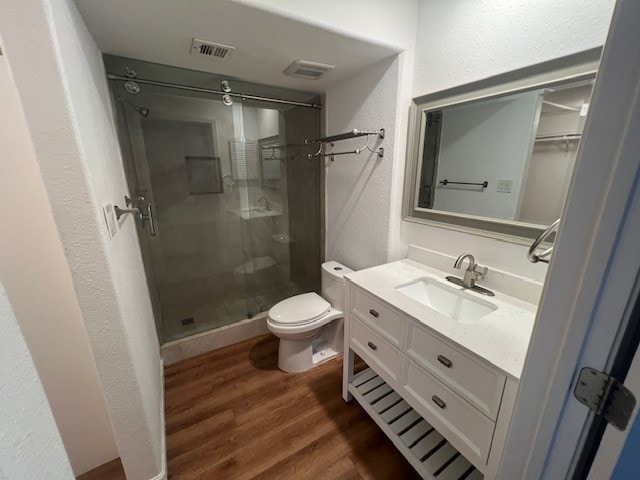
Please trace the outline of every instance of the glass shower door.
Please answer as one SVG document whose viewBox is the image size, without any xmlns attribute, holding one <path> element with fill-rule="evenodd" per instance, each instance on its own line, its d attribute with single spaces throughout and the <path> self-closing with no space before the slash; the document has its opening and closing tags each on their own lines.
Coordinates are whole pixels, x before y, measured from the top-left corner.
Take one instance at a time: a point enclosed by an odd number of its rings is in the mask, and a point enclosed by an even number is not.
<svg viewBox="0 0 640 480">
<path fill-rule="evenodd" d="M 242 136 L 238 113 L 242 107 L 240 101 L 232 106 L 224 105 L 220 99 L 185 95 L 167 88 L 146 87 L 137 95 L 129 95 L 118 83 L 113 90 L 118 116 L 118 123 L 130 191 L 150 201 L 156 218 L 156 235 L 152 236 L 138 224 L 138 231 L 159 334 L 163 343 L 233 323 L 252 316 L 256 311 L 255 300 L 247 294 L 251 280 L 245 267 L 252 259 L 251 224 L 242 219 L 249 215 L 241 196 L 246 187 L 246 179 L 238 176 L 237 159 L 244 154 L 237 141 Z"/>
<path fill-rule="evenodd" d="M 306 157 L 316 151 L 318 145 L 306 144 L 305 140 L 320 137 L 320 113 L 318 109 L 260 101 L 244 100 L 242 106 L 243 141 L 252 152 L 252 162 L 246 172 L 246 178 L 241 188 L 240 201 L 248 207 L 249 217 L 243 238 L 251 244 L 252 263 L 247 275 L 248 297 L 255 299 L 257 311 L 266 311 L 277 302 L 300 293 L 314 291 L 320 293 L 321 236 L 321 200 L 320 196 L 322 159 Z"/>
</svg>

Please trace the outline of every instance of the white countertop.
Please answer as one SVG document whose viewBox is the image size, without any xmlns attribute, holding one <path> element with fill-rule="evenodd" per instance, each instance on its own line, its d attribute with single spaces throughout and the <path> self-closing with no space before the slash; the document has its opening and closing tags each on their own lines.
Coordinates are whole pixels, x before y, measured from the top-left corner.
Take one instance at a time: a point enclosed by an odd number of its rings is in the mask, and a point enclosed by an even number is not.
<svg viewBox="0 0 640 480">
<path fill-rule="evenodd" d="M 447 273 L 409 259 L 405 259 L 348 274 L 346 278 L 354 284 L 366 290 L 449 340 L 463 349 L 482 359 L 515 379 L 520 378 L 532 332 L 537 306 L 495 291 L 495 297 L 484 296 L 467 289 L 466 292 L 481 299 L 495 304 L 499 308 L 474 323 L 462 323 L 452 319 L 410 298 L 395 289 L 396 287 L 426 277 L 439 281 L 444 285 L 458 289 L 463 289 L 445 280 Z"/>
</svg>

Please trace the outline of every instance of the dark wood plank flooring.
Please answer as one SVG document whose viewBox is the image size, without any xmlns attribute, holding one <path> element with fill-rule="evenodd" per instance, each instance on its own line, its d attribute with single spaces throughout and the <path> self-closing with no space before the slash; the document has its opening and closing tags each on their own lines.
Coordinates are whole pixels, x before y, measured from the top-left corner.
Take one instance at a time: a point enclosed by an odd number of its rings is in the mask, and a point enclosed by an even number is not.
<svg viewBox="0 0 640 480">
<path fill-rule="evenodd" d="M 416 472 L 356 402 L 345 403 L 341 397 L 342 363 L 340 357 L 302 374 L 287 374 L 277 369 L 278 338 L 266 335 L 189 359 L 167 367 L 165 371 L 167 452 L 169 479 L 418 479 Z M 113 480 L 123 478 L 109 475 L 96 476 L 97 468 L 85 480 Z"/>
</svg>

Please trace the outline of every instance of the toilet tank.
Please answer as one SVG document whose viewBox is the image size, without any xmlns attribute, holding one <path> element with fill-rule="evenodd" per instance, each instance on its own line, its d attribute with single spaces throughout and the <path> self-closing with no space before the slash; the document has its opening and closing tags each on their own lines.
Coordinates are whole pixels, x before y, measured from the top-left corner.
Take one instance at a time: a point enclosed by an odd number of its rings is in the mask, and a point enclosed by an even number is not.
<svg viewBox="0 0 640 480">
<path fill-rule="evenodd" d="M 346 291 L 346 280 L 343 276 L 354 271 L 353 270 L 335 261 L 330 261 L 322 264 L 322 270 L 321 291 L 322 297 L 328 301 L 334 308 L 343 312 L 345 311 Z"/>
</svg>

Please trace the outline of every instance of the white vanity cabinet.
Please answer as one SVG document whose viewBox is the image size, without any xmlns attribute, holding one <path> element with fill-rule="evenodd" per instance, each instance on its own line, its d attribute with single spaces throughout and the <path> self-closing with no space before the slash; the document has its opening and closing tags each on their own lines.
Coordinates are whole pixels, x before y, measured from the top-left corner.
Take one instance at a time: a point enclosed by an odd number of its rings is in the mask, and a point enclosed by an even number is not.
<svg viewBox="0 0 640 480">
<path fill-rule="evenodd" d="M 448 339 L 352 282 L 348 282 L 348 309 L 345 320 L 343 396 L 347 401 L 355 397 L 424 478 L 452 479 L 467 478 L 494 478 L 500 459 L 517 388 L 517 381 L 474 354 L 466 351 Z M 361 357 L 369 368 L 354 374 L 354 353 Z"/>
</svg>

